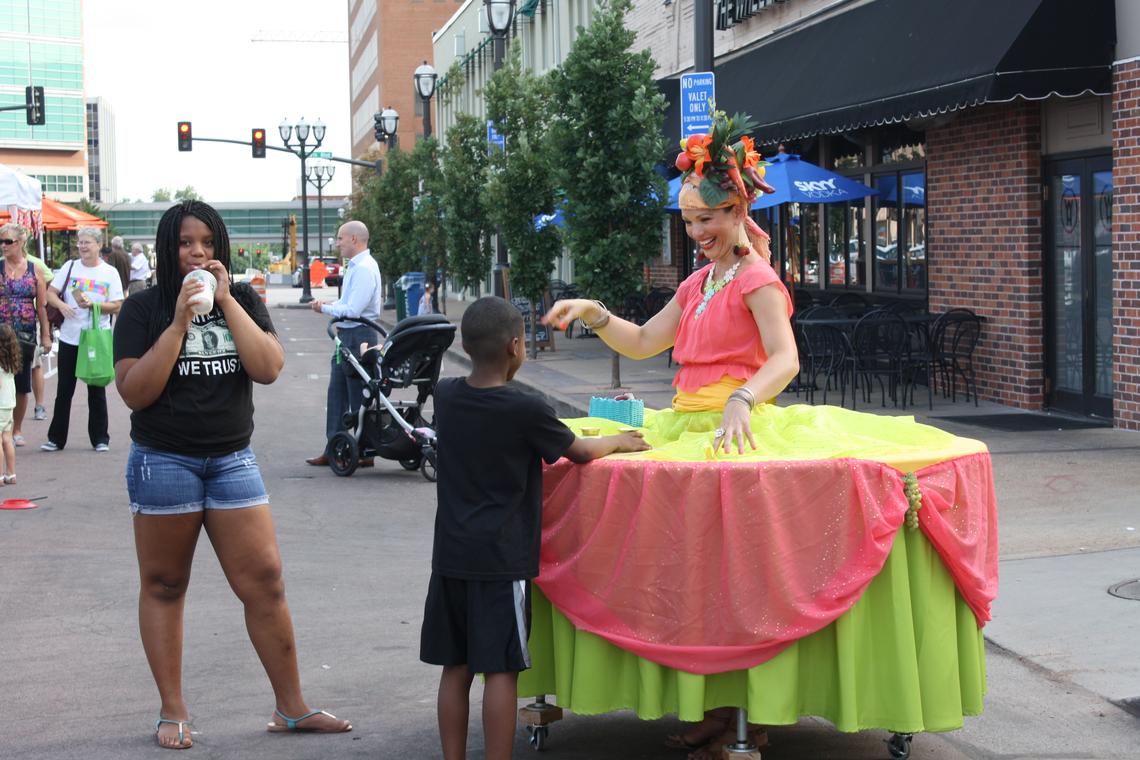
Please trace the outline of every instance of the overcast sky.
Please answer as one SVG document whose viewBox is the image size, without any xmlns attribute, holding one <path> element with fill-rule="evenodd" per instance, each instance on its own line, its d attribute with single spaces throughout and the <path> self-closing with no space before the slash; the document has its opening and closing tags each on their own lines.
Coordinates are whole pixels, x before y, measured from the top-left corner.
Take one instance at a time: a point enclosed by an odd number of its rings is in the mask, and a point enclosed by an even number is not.
<svg viewBox="0 0 1140 760">
<path fill-rule="evenodd" d="M 231 0 L 83 0 L 87 97 L 103 96 L 109 102 L 116 120 L 118 199 L 149 200 L 155 188 L 192 186 L 208 201 L 283 201 L 298 195 L 301 163 L 297 157 L 270 149 L 265 159 L 252 159 L 249 146 L 195 142 L 191 153 L 177 151 L 177 121 L 191 120 L 194 136 L 248 140 L 253 127 L 265 127 L 269 145 L 282 145 L 276 128 L 284 117 L 294 122 L 303 116 L 312 124 L 319 116 L 328 128 L 321 150 L 351 158 L 347 41 L 347 8 L 343 0 L 275 0 L 271 3 Z M 255 36 L 294 39 L 316 32 L 333 32 L 337 43 L 251 42 Z M 352 166 L 338 163 L 333 181 L 322 191 L 327 194 L 348 193 Z"/>
</svg>

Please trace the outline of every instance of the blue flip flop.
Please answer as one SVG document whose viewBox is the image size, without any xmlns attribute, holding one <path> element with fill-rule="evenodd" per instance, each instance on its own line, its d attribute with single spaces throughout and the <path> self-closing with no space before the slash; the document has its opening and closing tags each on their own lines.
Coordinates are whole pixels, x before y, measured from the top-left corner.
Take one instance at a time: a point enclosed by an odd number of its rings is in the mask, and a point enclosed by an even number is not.
<svg viewBox="0 0 1140 760">
<path fill-rule="evenodd" d="M 166 749 L 186 749 L 192 747 L 193 743 L 192 738 L 190 744 L 186 744 L 187 735 L 188 731 L 185 727 L 189 725 L 190 721 L 175 720 L 167 719 L 161 717 L 155 721 L 156 742 L 159 728 L 164 724 L 176 725 L 178 728 L 178 740 L 179 746 L 168 746 L 160 743 L 159 746 Z"/>
<path fill-rule="evenodd" d="M 341 720 L 324 710 L 313 711 L 296 718 L 291 718 L 285 715 L 280 710 L 274 709 L 275 714 L 285 722 L 285 726 L 274 722 L 267 724 L 267 732 L 326 733 L 337 733 L 348 732 L 353 729 L 349 722 L 346 727 L 333 730 L 317 728 L 309 728 L 298 726 L 299 723 L 311 717 L 322 714 L 336 720 Z"/>
</svg>

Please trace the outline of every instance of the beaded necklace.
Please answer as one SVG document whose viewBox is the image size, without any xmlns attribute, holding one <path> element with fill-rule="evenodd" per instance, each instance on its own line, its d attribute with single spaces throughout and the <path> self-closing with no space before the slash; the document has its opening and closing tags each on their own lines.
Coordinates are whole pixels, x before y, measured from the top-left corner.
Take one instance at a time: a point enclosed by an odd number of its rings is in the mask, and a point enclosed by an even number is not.
<svg viewBox="0 0 1140 760">
<path fill-rule="evenodd" d="M 704 311 L 714 295 L 725 287 L 733 279 L 741 264 L 739 259 L 725 274 L 721 280 L 714 282 L 715 266 L 711 266 L 703 288 L 703 300 L 698 306 L 694 315 L 694 319 L 698 319 Z"/>
</svg>

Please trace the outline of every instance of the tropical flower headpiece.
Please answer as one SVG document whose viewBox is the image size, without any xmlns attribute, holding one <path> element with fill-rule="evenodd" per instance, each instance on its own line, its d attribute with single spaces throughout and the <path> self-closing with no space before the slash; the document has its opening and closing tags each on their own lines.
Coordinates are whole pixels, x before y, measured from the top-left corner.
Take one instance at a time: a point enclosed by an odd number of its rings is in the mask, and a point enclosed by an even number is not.
<svg viewBox="0 0 1140 760">
<path fill-rule="evenodd" d="M 729 118 L 724 111 L 715 110 L 715 104 L 710 104 L 713 109 L 713 123 L 711 131 L 702 135 L 693 135 L 681 141 L 682 152 L 675 159 L 675 166 L 683 172 L 682 184 L 695 174 L 700 180 L 698 186 L 702 200 L 709 208 L 716 208 L 728 201 L 730 192 L 736 192 L 751 204 L 760 192 L 774 193 L 775 189 L 764 181 L 765 166 L 769 165 L 755 149 L 753 140 L 744 133 L 756 125 L 747 114 L 738 113 Z"/>
</svg>

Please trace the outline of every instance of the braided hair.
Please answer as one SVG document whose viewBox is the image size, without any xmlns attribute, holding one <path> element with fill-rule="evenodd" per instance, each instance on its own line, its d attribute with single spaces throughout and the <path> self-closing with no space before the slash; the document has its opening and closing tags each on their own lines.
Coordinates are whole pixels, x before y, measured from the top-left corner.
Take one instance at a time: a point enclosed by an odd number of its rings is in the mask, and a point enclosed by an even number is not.
<svg viewBox="0 0 1140 760">
<path fill-rule="evenodd" d="M 196 200 L 185 200 L 167 209 L 160 220 L 156 235 L 156 288 L 158 292 L 158 308 L 152 313 L 148 331 L 149 342 L 153 343 L 173 320 L 176 304 L 182 285 L 182 277 L 179 259 L 182 221 L 187 217 L 193 217 L 204 223 L 213 234 L 214 250 L 214 260 L 219 261 L 230 271 L 230 243 L 227 229 L 218 212 L 207 203 Z M 249 314 L 256 319 L 255 309 L 261 298 L 248 284 L 231 282 L 230 289 L 231 293 Z"/>
</svg>

